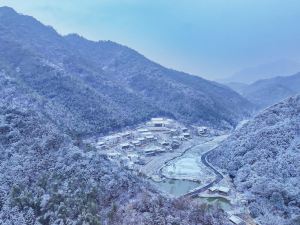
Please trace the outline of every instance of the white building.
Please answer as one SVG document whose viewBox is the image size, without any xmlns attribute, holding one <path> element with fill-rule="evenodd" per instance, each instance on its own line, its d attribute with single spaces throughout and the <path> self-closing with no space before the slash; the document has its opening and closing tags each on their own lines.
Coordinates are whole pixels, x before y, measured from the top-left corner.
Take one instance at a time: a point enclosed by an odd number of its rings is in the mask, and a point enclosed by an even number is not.
<svg viewBox="0 0 300 225">
<path fill-rule="evenodd" d="M 138 155 L 134 153 L 131 153 L 126 156 L 131 160 L 129 161 L 131 161 L 135 163 L 135 162 L 139 161 L 139 156 Z"/>
<path fill-rule="evenodd" d="M 138 140 L 134 140 L 131 142 L 134 146 L 137 146 L 135 147 L 141 146 L 141 142 Z"/>
<path fill-rule="evenodd" d="M 152 156 L 162 153 L 166 152 L 165 151 L 164 149 L 157 147 L 151 147 L 153 148 L 148 148 L 144 150 L 144 154 L 147 156 Z"/>
<path fill-rule="evenodd" d="M 144 128 L 140 128 L 139 130 L 138 128 L 138 132 L 143 133 L 149 132 L 149 129 Z"/>
<path fill-rule="evenodd" d="M 229 220 L 233 223 L 237 225 L 246 225 L 246 224 L 240 217 L 233 215 L 232 214 L 229 218 Z"/>
<path fill-rule="evenodd" d="M 202 127 L 198 127 L 198 134 L 201 136 L 208 135 L 208 128 L 204 126 Z"/>
<path fill-rule="evenodd" d="M 121 157 L 121 154 L 117 152 L 109 152 L 108 151 L 107 156 L 112 159 L 119 158 Z"/>
<path fill-rule="evenodd" d="M 223 194 L 224 195 L 228 195 L 230 191 L 230 188 L 222 186 L 218 187 L 213 187 L 209 188 L 209 191 L 215 193 Z"/>
<path fill-rule="evenodd" d="M 165 146 L 170 146 L 170 143 L 166 141 L 164 141 L 160 143 L 162 144 L 160 145 Z"/>
<path fill-rule="evenodd" d="M 155 140 L 155 137 L 152 135 L 149 135 L 145 136 L 145 138 L 146 140 L 151 141 Z"/>
<path fill-rule="evenodd" d="M 188 128 L 182 128 L 183 133 L 184 132 L 188 132 Z"/>
<path fill-rule="evenodd" d="M 168 121 L 163 118 L 153 118 L 152 117 L 150 126 L 157 127 L 165 127 L 168 123 Z"/>
<path fill-rule="evenodd" d="M 141 145 L 145 143 L 146 139 L 142 137 L 137 139 L 139 141 Z"/>
</svg>

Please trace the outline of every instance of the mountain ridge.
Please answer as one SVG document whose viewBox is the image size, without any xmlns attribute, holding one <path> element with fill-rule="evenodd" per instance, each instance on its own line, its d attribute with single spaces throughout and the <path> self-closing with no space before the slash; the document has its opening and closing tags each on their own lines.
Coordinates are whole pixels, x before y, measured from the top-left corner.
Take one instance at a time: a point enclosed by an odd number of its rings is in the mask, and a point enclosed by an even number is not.
<svg viewBox="0 0 300 225">
<path fill-rule="evenodd" d="M 231 87 L 237 91 L 251 102 L 256 105 L 261 109 L 262 108 L 270 106 L 284 99 L 297 94 L 300 93 L 300 72 L 290 76 L 280 76 L 268 79 L 259 80 L 251 84 L 238 87 L 238 86 L 235 87 L 231 85 Z"/>
<path fill-rule="evenodd" d="M 73 120 L 68 120 L 64 118 L 52 118 L 68 125 L 67 129 L 78 134 L 86 134 L 92 132 L 106 132 L 116 129 L 137 124 L 155 116 L 164 116 L 173 118 L 186 123 L 202 124 L 227 128 L 236 125 L 241 118 L 248 115 L 252 109 L 252 105 L 235 92 L 224 86 L 195 76 L 165 68 L 149 60 L 134 50 L 110 41 L 93 42 L 76 35 L 61 36 L 52 28 L 43 25 L 32 17 L 21 15 L 9 10 L 0 8 L 0 40 L 2 44 L 0 58 L 0 62 L 10 75 L 37 94 L 42 96 L 48 101 L 53 102 L 69 111 L 67 115 Z"/>
<path fill-rule="evenodd" d="M 287 59 L 279 59 L 279 60 L 247 68 L 244 69 L 236 73 L 232 76 L 226 79 L 222 79 L 222 83 L 234 82 L 238 82 L 248 84 L 250 84 L 256 81 L 263 79 L 268 79 L 276 77 L 280 75 L 283 76 L 288 76 L 292 74 L 296 73 L 300 71 L 300 63 L 298 62 Z"/>
</svg>

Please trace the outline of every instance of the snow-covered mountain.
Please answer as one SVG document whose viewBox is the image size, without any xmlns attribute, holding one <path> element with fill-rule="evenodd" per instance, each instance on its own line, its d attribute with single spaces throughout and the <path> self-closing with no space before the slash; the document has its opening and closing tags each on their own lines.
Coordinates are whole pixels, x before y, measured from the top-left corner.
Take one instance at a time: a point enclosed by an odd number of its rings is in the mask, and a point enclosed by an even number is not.
<svg viewBox="0 0 300 225">
<path fill-rule="evenodd" d="M 282 60 L 279 60 L 252 67 L 246 68 L 236 73 L 232 76 L 228 78 L 223 80 L 224 83 L 235 82 L 250 84 L 259 80 L 266 79 L 268 79 L 276 77 L 280 75 L 283 76 L 289 76 L 290 74 L 294 74 L 300 71 L 300 63 L 292 60 L 284 59 L 280 59 Z"/>
<path fill-rule="evenodd" d="M 150 185 L 127 170 L 122 169 L 90 146 L 84 144 L 78 139 L 64 133 L 49 116 L 39 110 L 43 105 L 43 98 L 30 92 L 30 88 L 18 86 L 18 81 L 2 72 L 0 76 L 1 93 L 0 102 L 0 224 L 7 225 L 81 224 L 110 224 L 114 225 L 143 224 L 155 225 L 160 224 L 207 224 L 211 225 L 228 224 L 223 212 L 216 208 L 200 206 L 185 199 L 175 200 L 167 199 L 156 192 Z"/>
<path fill-rule="evenodd" d="M 60 36 L 53 28 L 44 25 L 31 17 L 18 14 L 11 8 L 4 7 L 0 9 L 0 67 L 12 79 L 16 79 L 19 85 L 29 90 L 43 99 L 43 113 L 47 114 L 54 122 L 71 132 L 78 134 L 86 134 L 96 132 L 104 132 L 136 124 L 155 116 L 167 116 L 188 123 L 207 124 L 220 127 L 234 126 L 244 116 L 248 114 L 252 107 L 250 103 L 235 92 L 225 86 L 191 75 L 165 68 L 149 60 L 130 48 L 108 41 L 91 42 L 77 35 Z"/>
<path fill-rule="evenodd" d="M 300 73 L 290 76 L 277 77 L 269 79 L 260 80 L 249 85 L 234 85 L 236 84 L 229 85 L 230 87 L 238 92 L 254 104 L 260 108 L 268 107 L 286 98 L 300 93 Z"/>
<path fill-rule="evenodd" d="M 230 138 L 217 148 L 209 158 L 211 162 L 221 168 L 227 170 L 238 190 L 243 193 L 248 201 L 252 216 L 260 220 L 262 224 L 271 224 L 275 225 L 290 224 L 297 225 L 300 221 L 300 135 L 300 95 L 287 99 L 265 110 L 232 134 Z"/>
<path fill-rule="evenodd" d="M 187 199 L 168 199 L 162 196 L 143 179 L 120 167 L 89 145 L 83 143 L 79 135 L 91 132 L 103 132 L 134 124 L 156 115 L 165 115 L 187 121 L 200 121 L 207 118 L 213 125 L 235 124 L 238 119 L 233 116 L 241 116 L 249 110 L 249 103 L 236 93 L 223 86 L 195 77 L 166 69 L 151 62 L 132 50 L 111 42 L 90 42 L 83 39 L 84 43 L 98 46 L 103 54 L 101 59 L 77 45 L 71 37 L 62 37 L 51 28 L 43 25 L 31 17 L 20 15 L 10 8 L 4 7 L 0 9 L 0 196 L 0 224 L 10 225 L 73 224 L 154 224 L 207 224 L 211 225 L 228 224 L 223 212 L 217 208 L 198 204 Z M 237 114 L 227 115 L 218 112 L 219 108 L 234 107 L 239 102 L 246 107 L 240 106 Z M 193 94 L 193 90 L 203 86 L 218 92 L 215 96 L 206 93 L 204 88 Z M 228 99 L 222 105 L 216 97 L 221 94 L 228 95 Z M 135 64 L 138 70 L 145 69 L 139 73 L 134 70 L 125 72 Z M 156 96 L 152 91 L 158 88 L 163 88 Z M 115 62 L 114 71 L 110 65 L 111 60 Z M 157 74 L 153 69 L 152 64 L 157 68 Z M 201 114 L 195 114 L 198 108 Z"/>
</svg>

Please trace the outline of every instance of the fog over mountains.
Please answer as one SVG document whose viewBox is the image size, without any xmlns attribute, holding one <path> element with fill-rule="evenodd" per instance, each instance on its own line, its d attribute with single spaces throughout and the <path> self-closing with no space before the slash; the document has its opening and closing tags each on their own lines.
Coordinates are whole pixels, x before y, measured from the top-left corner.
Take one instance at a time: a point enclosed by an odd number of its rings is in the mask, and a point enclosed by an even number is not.
<svg viewBox="0 0 300 225">
<path fill-rule="evenodd" d="M 268 79 L 273 78 L 279 76 L 288 76 L 292 74 L 294 74 L 300 71 L 300 63 L 292 60 L 285 59 L 281 59 L 281 60 L 274 61 L 269 63 L 262 64 L 257 66 L 246 68 L 238 72 L 237 72 L 232 76 L 222 81 L 226 83 L 235 82 L 241 83 L 250 84 L 258 80 L 264 79 Z"/>
<path fill-rule="evenodd" d="M 112 42 L 92 42 L 76 35 L 61 36 L 50 27 L 44 26 L 32 17 L 20 15 L 8 7 L 3 7 L 0 11 L 0 64 L 3 71 L 9 76 L 17 81 L 19 85 L 43 99 L 43 111 L 54 121 L 70 131 L 80 134 L 85 134 L 95 132 L 105 132 L 141 122 L 154 116 L 167 116 L 188 123 L 209 124 L 215 126 L 229 127 L 236 125 L 240 118 L 247 115 L 252 106 L 249 102 L 233 91 L 222 85 L 180 72 L 165 68 L 153 62 L 131 49 Z"/>
<path fill-rule="evenodd" d="M 300 72 L 291 76 L 285 76 L 277 77 L 269 79 L 259 80 L 249 85 L 243 84 L 239 84 L 233 83 L 229 85 L 230 87 L 238 92 L 247 99 L 259 108 L 262 108 L 270 106 L 286 98 L 300 93 Z"/>
</svg>

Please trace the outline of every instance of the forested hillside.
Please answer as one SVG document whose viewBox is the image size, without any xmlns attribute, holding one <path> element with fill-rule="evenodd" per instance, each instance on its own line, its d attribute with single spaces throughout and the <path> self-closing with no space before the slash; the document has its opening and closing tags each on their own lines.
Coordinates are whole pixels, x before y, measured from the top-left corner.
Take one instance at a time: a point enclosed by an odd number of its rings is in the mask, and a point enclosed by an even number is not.
<svg viewBox="0 0 300 225">
<path fill-rule="evenodd" d="M 101 69 L 102 65 L 81 54 L 77 46 L 72 47 L 65 38 L 57 34 L 52 28 L 44 26 L 33 18 L 20 15 L 11 9 L 6 7 L 0 9 L 0 178 L 0 223 L 5 225 L 80 224 L 154 224 L 208 224 L 213 225 L 229 223 L 220 209 L 194 203 L 189 199 L 174 200 L 165 198 L 158 193 L 145 180 L 118 166 L 91 146 L 82 143 L 78 135 L 96 132 L 106 132 L 143 121 L 153 116 L 162 115 L 173 117 L 177 115 L 172 110 L 168 111 L 148 100 L 141 94 Z M 228 90 L 237 100 L 244 101 L 241 97 Z M 226 92 L 227 88 L 219 87 Z M 215 123 L 221 123 L 222 119 Z"/>
<path fill-rule="evenodd" d="M 30 88 L 20 86 L 18 82 L 3 72 L 0 75 L 1 94 L 0 104 L 0 223 L 4 225 L 86 224 L 133 224 L 205 224 L 216 225 L 228 223 L 223 213 L 219 209 L 193 203 L 187 199 L 173 200 L 167 199 L 158 194 L 150 185 L 130 172 L 121 168 L 89 146 L 85 146 L 77 139 L 64 134 L 48 116 L 40 112 L 39 108 L 43 106 L 43 100 L 40 96 L 30 92 Z"/>
<path fill-rule="evenodd" d="M 252 216 L 260 220 L 262 224 L 291 224 L 296 225 L 300 223 L 300 123 L 300 95 L 290 98 L 267 109 L 262 112 L 253 119 L 231 135 L 231 137 L 215 150 L 209 159 L 212 163 L 227 170 L 238 190 L 244 193 L 249 205 Z"/>
<path fill-rule="evenodd" d="M 33 93 L 43 99 L 43 112 L 57 124 L 70 133 L 79 134 L 87 134 L 97 132 L 103 133 L 142 122 L 154 116 L 167 116 L 187 123 L 204 124 L 220 127 L 228 127 L 235 126 L 240 119 L 249 114 L 252 108 L 251 104 L 239 95 L 226 87 L 194 76 L 168 69 L 150 61 L 133 50 L 112 42 L 91 42 L 76 35 L 62 36 L 50 27 L 45 26 L 31 17 L 18 14 L 12 9 L 3 6 L 0 10 L 0 62 L 1 70 L 12 79 L 17 80 L 18 84 L 29 89 Z"/>
<path fill-rule="evenodd" d="M 260 108 L 268 107 L 286 98 L 300 93 L 300 73 L 290 76 L 271 78 L 273 79 L 260 80 L 250 85 L 243 87 L 239 92 L 246 98 L 254 104 L 255 104 Z"/>
</svg>

